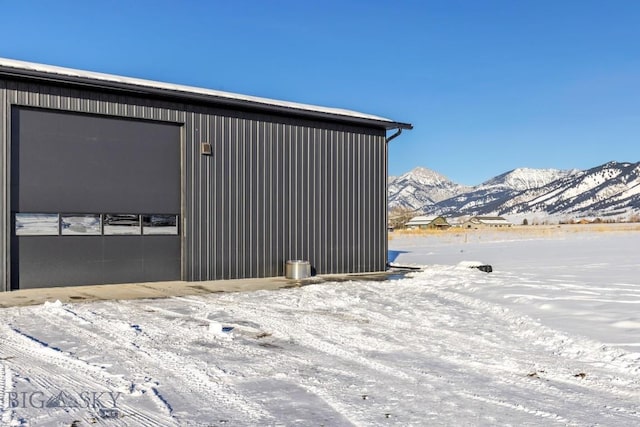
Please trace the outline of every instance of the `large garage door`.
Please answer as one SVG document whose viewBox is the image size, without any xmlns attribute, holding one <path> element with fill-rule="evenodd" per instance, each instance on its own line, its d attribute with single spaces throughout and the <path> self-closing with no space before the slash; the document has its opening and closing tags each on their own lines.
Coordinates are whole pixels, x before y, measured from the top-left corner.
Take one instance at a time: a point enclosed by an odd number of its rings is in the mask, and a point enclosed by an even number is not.
<svg viewBox="0 0 640 427">
<path fill-rule="evenodd" d="M 170 124 L 24 108 L 13 108 L 12 113 L 11 158 L 11 206 L 14 229 L 11 246 L 11 289 L 55 286 L 174 280 L 180 280 L 180 127 Z"/>
</svg>

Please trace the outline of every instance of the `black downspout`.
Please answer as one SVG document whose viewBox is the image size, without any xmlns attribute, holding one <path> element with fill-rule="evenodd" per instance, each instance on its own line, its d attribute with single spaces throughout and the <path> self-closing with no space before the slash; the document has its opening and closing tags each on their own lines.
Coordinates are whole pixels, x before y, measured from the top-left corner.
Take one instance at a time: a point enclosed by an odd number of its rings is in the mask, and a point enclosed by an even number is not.
<svg viewBox="0 0 640 427">
<path fill-rule="evenodd" d="M 399 136 L 402 132 L 402 128 L 398 128 L 397 132 L 390 136 L 391 137 L 386 138 L 386 143 L 388 143 L 395 138 Z"/>
</svg>

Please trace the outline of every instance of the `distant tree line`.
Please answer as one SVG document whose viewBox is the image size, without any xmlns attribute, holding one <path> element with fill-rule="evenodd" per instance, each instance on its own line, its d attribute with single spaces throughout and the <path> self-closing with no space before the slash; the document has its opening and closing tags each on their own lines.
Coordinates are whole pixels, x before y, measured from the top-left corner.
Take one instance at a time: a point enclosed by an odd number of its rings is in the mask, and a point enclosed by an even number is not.
<svg viewBox="0 0 640 427">
<path fill-rule="evenodd" d="M 407 222 L 408 222 L 414 217 L 418 214 L 418 211 L 405 206 L 396 206 L 389 211 L 389 227 L 395 229 L 404 228 Z"/>
<path fill-rule="evenodd" d="M 420 211 L 404 206 L 396 206 L 389 211 L 389 227 L 396 229 L 400 229 L 405 227 L 406 223 L 410 221 L 414 216 L 420 215 Z M 640 214 L 632 214 L 627 218 L 623 217 L 609 218 L 605 218 L 597 217 L 593 219 L 579 218 L 578 219 L 572 218 L 560 220 L 557 224 L 592 224 L 615 223 L 640 223 Z M 534 217 L 531 221 L 525 217 L 522 221 L 522 226 L 535 225 L 550 225 L 555 223 L 547 219 L 541 219 Z"/>
<path fill-rule="evenodd" d="M 594 224 L 617 223 L 636 223 L 640 222 L 640 214 L 632 214 L 627 218 L 623 217 L 609 218 L 605 218 L 597 217 L 593 219 L 588 219 L 584 218 L 580 219 L 568 219 L 560 220 L 558 224 Z"/>
</svg>

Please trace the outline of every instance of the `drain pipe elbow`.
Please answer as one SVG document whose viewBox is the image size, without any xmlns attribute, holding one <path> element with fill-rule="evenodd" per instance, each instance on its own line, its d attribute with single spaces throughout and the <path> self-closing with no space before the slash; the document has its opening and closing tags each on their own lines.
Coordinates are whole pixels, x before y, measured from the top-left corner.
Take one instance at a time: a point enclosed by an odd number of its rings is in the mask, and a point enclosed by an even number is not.
<svg viewBox="0 0 640 427">
<path fill-rule="evenodd" d="M 386 143 L 388 143 L 392 140 L 399 136 L 402 132 L 402 128 L 398 128 L 396 133 L 386 138 Z"/>
</svg>

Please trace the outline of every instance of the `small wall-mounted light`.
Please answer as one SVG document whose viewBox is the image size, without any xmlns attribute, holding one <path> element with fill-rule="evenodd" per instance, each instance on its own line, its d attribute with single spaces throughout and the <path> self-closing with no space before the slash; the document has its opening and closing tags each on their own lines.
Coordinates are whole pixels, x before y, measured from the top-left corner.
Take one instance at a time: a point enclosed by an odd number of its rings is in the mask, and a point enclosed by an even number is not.
<svg viewBox="0 0 640 427">
<path fill-rule="evenodd" d="M 201 145 L 201 154 L 204 155 L 212 155 L 212 146 L 211 144 L 206 142 L 202 142 Z"/>
</svg>

